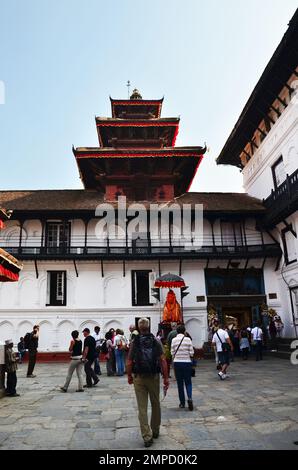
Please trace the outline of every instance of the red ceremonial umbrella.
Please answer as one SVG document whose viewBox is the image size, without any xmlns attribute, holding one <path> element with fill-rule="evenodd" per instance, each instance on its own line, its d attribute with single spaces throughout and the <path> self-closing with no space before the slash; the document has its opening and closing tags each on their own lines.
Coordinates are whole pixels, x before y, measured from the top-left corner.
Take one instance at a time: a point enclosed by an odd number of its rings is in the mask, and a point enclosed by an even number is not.
<svg viewBox="0 0 298 470">
<path fill-rule="evenodd" d="M 185 283 L 182 277 L 179 276 L 171 273 L 168 273 L 157 278 L 155 282 L 154 286 L 160 288 L 178 288 L 185 287 Z"/>
</svg>

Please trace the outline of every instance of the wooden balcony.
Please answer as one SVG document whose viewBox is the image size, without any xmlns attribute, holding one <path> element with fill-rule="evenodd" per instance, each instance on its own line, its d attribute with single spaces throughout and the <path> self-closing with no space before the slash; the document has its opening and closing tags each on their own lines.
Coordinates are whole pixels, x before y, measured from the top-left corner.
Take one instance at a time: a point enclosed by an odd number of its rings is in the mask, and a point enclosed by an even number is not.
<svg viewBox="0 0 298 470">
<path fill-rule="evenodd" d="M 263 202 L 267 210 L 267 213 L 265 217 L 264 224 L 265 226 L 272 227 L 277 224 L 283 220 L 291 214 L 298 210 L 298 169 L 290 175 L 287 175 L 286 179 L 276 190 L 272 190 L 271 195 L 266 199 Z"/>
<path fill-rule="evenodd" d="M 236 259 L 242 258 L 244 259 L 259 258 L 279 258 L 281 255 L 281 249 L 279 244 L 274 243 L 272 244 L 261 244 L 236 246 L 234 245 L 203 245 L 195 250 L 186 249 L 182 246 L 153 246 L 149 243 L 148 246 L 112 246 L 108 244 L 105 246 L 74 246 L 52 247 L 33 246 L 7 247 L 5 249 L 22 260 L 111 260 L 164 259 Z"/>
</svg>

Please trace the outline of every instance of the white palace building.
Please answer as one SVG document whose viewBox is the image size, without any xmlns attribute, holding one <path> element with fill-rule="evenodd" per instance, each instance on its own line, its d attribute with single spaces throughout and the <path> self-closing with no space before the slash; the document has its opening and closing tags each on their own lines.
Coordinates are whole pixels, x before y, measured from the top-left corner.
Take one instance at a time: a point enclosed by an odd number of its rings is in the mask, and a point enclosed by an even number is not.
<svg viewBox="0 0 298 470">
<path fill-rule="evenodd" d="M 190 292 L 183 300 L 183 319 L 196 347 L 201 347 L 208 337 L 208 311 L 214 311 L 225 321 L 233 320 L 240 326 L 248 325 L 257 320 L 267 321 L 266 312 L 271 308 L 280 316 L 284 324 L 283 336 L 296 337 L 298 326 L 298 74 L 298 10 L 291 21 L 288 29 L 251 95 L 217 160 L 218 164 L 234 165 L 242 170 L 245 193 L 204 193 L 187 191 L 207 148 L 199 147 L 175 147 L 175 140 L 179 125 L 179 118 L 161 118 L 162 100 L 144 100 L 136 89 L 128 100 L 111 100 L 111 117 L 96 117 L 99 147 L 74 147 L 73 151 L 84 188 L 79 190 L 0 191 L 0 207 L 14 212 L 0 234 L 0 246 L 20 260 L 24 266 L 18 282 L 0 283 L 0 342 L 11 337 L 15 342 L 36 324 L 40 325 L 40 351 L 66 351 L 71 330 L 100 325 L 103 333 L 112 327 L 121 328 L 127 333 L 129 325 L 142 316 L 150 317 L 152 333 L 157 332 L 167 291 L 162 288 L 160 302 L 150 293 L 156 277 L 169 272 L 182 276 Z M 165 210 L 175 204 L 176 211 L 190 210 L 190 246 L 186 246 L 174 213 L 170 209 L 166 231 L 161 224 L 161 214 L 152 220 L 148 209 L 152 203 Z M 203 208 L 203 224 L 197 245 L 193 242 L 196 237 L 196 208 Z M 110 227 L 104 224 L 113 208 L 113 218 Z M 119 203 L 124 197 L 127 207 L 120 209 Z M 179 303 L 181 289 L 174 289 Z"/>
</svg>

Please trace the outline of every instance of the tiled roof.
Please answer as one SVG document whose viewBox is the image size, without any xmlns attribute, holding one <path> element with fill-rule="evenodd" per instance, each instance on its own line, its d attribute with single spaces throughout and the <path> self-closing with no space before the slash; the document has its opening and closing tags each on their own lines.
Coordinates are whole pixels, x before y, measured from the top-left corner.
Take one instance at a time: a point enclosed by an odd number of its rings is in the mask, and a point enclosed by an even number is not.
<svg viewBox="0 0 298 470">
<path fill-rule="evenodd" d="M 38 190 L 0 191 L 0 206 L 4 206 L 8 209 L 16 211 L 94 211 L 98 204 L 105 202 L 102 194 L 95 190 L 87 190 L 81 189 L 79 190 Z M 188 192 L 168 203 L 176 202 L 180 204 L 203 204 L 205 211 L 212 212 L 261 212 L 266 211 L 261 200 L 252 197 L 244 193 Z M 156 201 L 145 201 L 146 207 L 151 203 L 156 203 Z M 158 201 L 159 204 L 167 202 Z M 116 201 L 111 204 L 117 205 Z"/>
</svg>

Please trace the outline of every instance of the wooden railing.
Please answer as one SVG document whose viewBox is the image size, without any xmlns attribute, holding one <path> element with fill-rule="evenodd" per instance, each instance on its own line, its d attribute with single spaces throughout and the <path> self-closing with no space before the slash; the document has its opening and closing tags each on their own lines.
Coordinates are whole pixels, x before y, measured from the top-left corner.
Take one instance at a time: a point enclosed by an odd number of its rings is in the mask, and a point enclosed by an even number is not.
<svg viewBox="0 0 298 470">
<path fill-rule="evenodd" d="M 291 213 L 298 209 L 298 168 L 294 173 L 286 176 L 286 179 L 279 187 L 272 191 L 270 196 L 263 201 L 264 204 L 267 210 L 266 222 L 278 223 L 282 218 L 287 217 Z"/>
<path fill-rule="evenodd" d="M 271 244 L 239 245 L 204 245 L 196 249 L 187 249 L 183 246 L 151 246 L 151 245 L 139 247 L 129 246 L 81 246 L 45 247 L 37 246 L 6 247 L 7 251 L 23 260 L 30 259 L 127 259 L 150 258 L 194 258 L 199 259 L 218 258 L 227 259 L 231 258 L 276 257 L 280 256 L 281 252 L 279 244 L 275 243 Z"/>
</svg>

